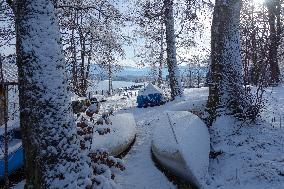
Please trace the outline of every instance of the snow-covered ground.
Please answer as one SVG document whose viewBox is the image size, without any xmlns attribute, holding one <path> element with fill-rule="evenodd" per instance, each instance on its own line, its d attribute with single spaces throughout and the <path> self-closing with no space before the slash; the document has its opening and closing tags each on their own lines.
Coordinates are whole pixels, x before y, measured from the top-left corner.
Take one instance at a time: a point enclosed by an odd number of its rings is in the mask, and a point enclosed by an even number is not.
<svg viewBox="0 0 284 189">
<path fill-rule="evenodd" d="M 222 154 L 215 159 L 211 159 L 209 171 L 211 177 L 209 181 L 209 188 L 225 188 L 260 189 L 284 189 L 284 129 L 274 127 L 266 122 L 261 122 L 261 124 L 250 125 L 242 124 L 229 117 L 221 117 L 216 122 L 211 129 L 211 140 L 214 151 L 220 151 Z"/>
<path fill-rule="evenodd" d="M 133 113 L 137 124 L 138 133 L 137 134 L 136 141 L 134 145 L 124 159 L 126 168 L 118 177 L 117 181 L 123 189 L 162 189 L 177 188 L 177 186 L 170 182 L 164 174 L 158 170 L 153 161 L 151 157 L 151 143 L 153 132 L 153 126 L 158 116 L 162 114 L 166 110 L 175 109 L 186 110 L 191 109 L 194 105 L 199 104 L 202 99 L 205 101 L 207 96 L 206 94 L 208 90 L 205 87 L 200 89 L 191 89 L 185 91 L 185 99 L 173 102 L 170 102 L 162 106 L 147 108 L 133 108 L 126 110 L 121 111 L 124 112 L 129 112 Z"/>
<path fill-rule="evenodd" d="M 278 189 L 284 189 L 284 183 L 284 126 L 280 126 L 280 115 L 276 121 L 271 121 L 271 117 L 275 117 L 283 112 L 284 102 L 284 87 L 273 88 L 272 92 L 268 90 L 266 94 L 269 102 L 266 109 L 263 113 L 263 121 L 259 120 L 258 124 L 243 125 L 231 118 L 227 117 L 219 118 L 210 130 L 213 149 L 216 151 L 220 150 L 224 152 L 215 159 L 210 159 L 209 176 L 206 188 L 232 188 L 265 189 L 269 188 Z M 150 157 L 150 142 L 152 135 L 153 128 L 152 127 L 156 117 L 162 112 L 166 110 L 183 110 L 196 109 L 197 113 L 203 110 L 208 93 L 208 91 L 205 87 L 200 89 L 190 89 L 185 91 L 185 100 L 170 102 L 163 106 L 144 109 L 133 108 L 124 111 L 133 113 L 137 123 L 138 130 L 137 141 L 133 147 L 125 158 L 126 169 L 118 178 L 118 183 L 124 188 L 177 188 L 172 184 L 166 178 L 155 166 Z"/>
<path fill-rule="evenodd" d="M 266 122 L 271 124 L 271 126 L 276 127 L 283 127 L 284 129 L 284 86 L 280 86 L 282 87 L 272 87 L 267 89 L 265 94 L 265 98 L 266 98 L 268 102 L 267 101 L 268 106 L 267 106 L 265 111 L 262 113 L 262 117 Z"/>
<path fill-rule="evenodd" d="M 214 151 L 220 151 L 221 155 L 214 159 L 210 159 L 209 170 L 209 176 L 207 180 L 205 188 L 212 189 L 218 188 L 227 189 L 284 189 L 284 124 L 282 123 L 284 119 L 283 113 L 284 109 L 284 86 L 268 89 L 266 95 L 269 102 L 266 109 L 262 114 L 263 119 L 254 124 L 242 124 L 229 117 L 220 117 L 210 129 L 211 143 Z M 197 88 L 193 89 L 186 89 L 184 99 L 180 99 L 161 106 L 145 108 L 136 108 L 136 96 L 129 97 L 124 97 L 116 95 L 107 99 L 109 100 L 102 107 L 106 109 L 113 107 L 119 111 L 116 113 L 133 113 L 137 127 L 137 136 L 134 144 L 128 153 L 123 159 L 125 163 L 126 170 L 117 175 L 116 180 L 122 189 L 160 189 L 177 188 L 155 165 L 151 156 L 151 142 L 153 134 L 154 123 L 159 115 L 166 111 L 185 111 L 192 110 L 197 115 L 202 114 L 208 95 L 208 88 Z"/>
<path fill-rule="evenodd" d="M 209 172 L 211 176 L 208 188 L 230 188 L 235 189 L 239 188 L 246 189 L 284 189 L 284 128 L 281 122 L 282 122 L 284 106 L 284 86 L 267 89 L 265 96 L 268 101 L 266 108 L 262 114 L 262 119 L 257 121 L 255 124 L 244 124 L 229 117 L 219 117 L 211 129 L 211 141 L 214 150 L 222 152 L 222 154 L 215 159 L 211 159 Z"/>
<path fill-rule="evenodd" d="M 24 189 L 25 181 L 24 179 L 23 181 L 22 181 L 13 187 L 10 188 L 14 189 Z"/>
</svg>

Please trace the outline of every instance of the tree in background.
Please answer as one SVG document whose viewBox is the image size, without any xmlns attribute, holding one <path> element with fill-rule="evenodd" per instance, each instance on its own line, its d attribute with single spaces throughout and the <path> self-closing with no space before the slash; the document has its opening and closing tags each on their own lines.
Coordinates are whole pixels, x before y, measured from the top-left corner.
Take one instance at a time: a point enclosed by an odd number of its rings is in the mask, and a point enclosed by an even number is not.
<svg viewBox="0 0 284 189">
<path fill-rule="evenodd" d="M 241 12 L 240 33 L 241 31 L 241 52 L 244 69 L 244 78 L 245 84 L 252 84 L 256 86 L 266 81 L 266 77 L 267 75 L 265 70 L 266 66 L 267 59 L 268 45 L 268 27 L 264 20 L 266 19 L 263 13 L 265 9 L 264 5 L 255 4 L 252 0 L 244 0 Z"/>
<path fill-rule="evenodd" d="M 150 66 L 151 70 L 150 74 L 155 83 L 159 86 L 161 86 L 163 78 L 163 69 L 165 66 L 166 61 L 165 58 L 166 57 L 165 50 L 165 30 L 164 19 L 163 15 L 161 11 L 162 7 L 162 2 L 160 1 L 150 2 L 152 1 L 135 1 L 135 11 L 134 22 L 140 27 L 134 31 L 135 38 L 143 38 L 142 46 L 135 52 L 135 56 L 140 60 L 139 64 L 143 66 Z"/>
<path fill-rule="evenodd" d="M 14 19 L 14 15 L 12 10 L 8 3 L 5 1 L 1 1 L 0 4 L 0 47 L 2 50 L 2 58 L 4 59 L 10 57 L 12 56 L 10 55 L 14 55 L 15 45 L 15 32 Z"/>
<path fill-rule="evenodd" d="M 241 35 L 242 49 L 241 49 L 244 67 L 244 73 L 245 83 L 248 84 L 252 83 L 254 85 L 277 85 L 280 80 L 280 69 L 279 67 L 281 55 L 283 51 L 280 46 L 281 44 L 281 39 L 283 35 L 283 21 L 281 18 L 281 14 L 283 14 L 283 1 L 277 0 L 266 1 L 265 3 L 259 4 L 254 2 L 250 0 L 244 0 L 243 3 L 244 4 L 241 13 L 241 23 L 240 27 L 241 31 Z"/>
<path fill-rule="evenodd" d="M 113 46 L 121 45 L 128 39 L 121 34 L 121 29 L 124 25 L 125 18 L 119 11 L 117 2 L 112 0 L 94 1 L 96 0 L 73 0 L 63 1 L 59 0 L 56 6 L 58 9 L 58 17 L 59 17 L 65 55 L 67 60 L 68 68 L 70 75 L 70 84 L 73 92 L 79 96 L 86 96 L 89 84 L 90 76 L 93 70 L 91 64 L 96 64 L 100 65 L 101 63 L 98 58 L 93 57 L 99 57 L 105 49 L 105 46 Z M 123 51 L 121 47 L 119 51 Z"/>
<path fill-rule="evenodd" d="M 271 0 L 266 2 L 266 4 L 268 12 L 269 35 L 269 43 L 268 60 L 270 75 L 269 80 L 270 78 L 269 83 L 272 85 L 278 85 L 278 84 L 280 80 L 280 70 L 278 60 L 279 45 L 280 45 L 281 38 L 283 27 L 281 24 L 281 1 L 279 0 Z"/>
<path fill-rule="evenodd" d="M 112 85 L 113 77 L 114 73 L 120 71 L 122 68 L 121 64 L 120 66 L 117 60 L 117 56 L 122 56 L 122 54 L 118 54 L 116 53 L 120 51 L 116 51 L 117 49 L 113 47 L 114 48 L 109 47 L 105 47 L 103 52 L 102 52 L 100 57 L 98 58 L 99 62 L 99 67 L 101 67 L 107 73 L 109 86 L 108 89 L 109 95 L 112 95 L 113 93 L 113 83 Z M 119 52 L 123 53 L 122 51 Z"/>
<path fill-rule="evenodd" d="M 155 79 L 160 86 L 162 78 L 162 69 L 167 61 L 183 63 L 188 62 L 187 58 L 185 58 L 188 54 L 193 46 L 195 45 L 196 35 L 202 28 L 202 26 L 196 12 L 200 11 L 200 15 L 202 15 L 202 6 L 211 4 L 206 1 L 202 2 L 185 0 L 177 2 L 169 1 L 160 1 L 139 1 L 135 7 L 139 7 L 138 14 L 136 21 L 140 27 L 137 32 L 139 37 L 142 37 L 145 41 L 143 46 L 137 55 L 141 60 L 142 64 L 146 62 L 152 67 L 152 72 L 156 75 Z M 178 86 L 180 82 L 175 83 L 174 75 L 169 74 L 169 78 L 173 78 L 171 81 L 172 91 L 176 90 L 172 86 Z M 176 70 L 177 66 L 172 67 L 167 63 L 168 70 L 172 73 L 173 70 Z M 174 22 L 178 23 L 176 29 L 172 27 Z M 175 58 L 171 57 L 174 51 Z M 177 49 L 178 53 L 172 48 Z M 173 42 L 176 46 L 172 46 Z M 171 17 L 171 10 L 173 15 Z M 168 56 L 169 54 L 169 58 L 165 58 Z"/>
<path fill-rule="evenodd" d="M 183 88 L 181 83 L 181 79 L 177 62 L 176 47 L 176 39 L 174 25 L 173 4 L 173 0 L 164 0 L 164 8 L 165 6 L 164 16 L 166 31 L 166 38 L 167 50 L 166 48 L 167 54 L 167 63 L 169 75 L 170 84 L 171 92 L 171 96 L 174 100 L 174 98 L 179 96 L 183 96 Z"/>
<path fill-rule="evenodd" d="M 124 50 L 122 46 L 125 40 L 122 36 L 121 32 L 121 28 L 115 28 L 117 27 L 117 23 L 110 19 L 106 19 L 104 23 L 106 29 L 105 31 L 104 38 L 101 45 L 99 50 L 97 53 L 97 59 L 96 64 L 106 72 L 108 77 L 109 87 L 109 95 L 112 95 L 113 91 L 113 89 L 112 82 L 114 73 L 119 71 L 123 68 L 119 64 L 118 60 L 124 57 Z"/>
<path fill-rule="evenodd" d="M 188 68 L 185 73 L 186 77 L 182 77 L 185 82 L 185 86 L 189 87 L 190 88 L 194 87 L 198 87 L 198 88 L 202 86 L 206 83 L 206 75 L 205 73 L 209 64 L 209 55 L 207 56 L 193 55 L 190 59 L 188 63 Z"/>
</svg>

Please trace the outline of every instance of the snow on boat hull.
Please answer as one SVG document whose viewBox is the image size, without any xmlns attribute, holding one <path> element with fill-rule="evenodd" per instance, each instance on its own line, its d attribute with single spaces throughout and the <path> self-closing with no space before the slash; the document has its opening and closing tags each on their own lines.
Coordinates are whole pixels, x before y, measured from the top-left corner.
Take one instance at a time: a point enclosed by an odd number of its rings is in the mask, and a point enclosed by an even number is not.
<svg viewBox="0 0 284 189">
<path fill-rule="evenodd" d="M 157 160 L 163 167 L 167 169 L 175 175 L 184 181 L 187 181 L 185 182 L 190 183 L 191 187 L 193 184 L 192 179 L 190 179 L 194 176 L 190 174 L 186 168 L 186 166 L 181 157 L 180 153 L 178 153 L 174 155 L 164 154 L 159 151 L 153 144 L 152 147 L 152 152 L 154 156 Z"/>
<path fill-rule="evenodd" d="M 23 148 L 21 145 L 17 150 L 13 152 L 8 155 L 8 174 L 10 175 L 17 170 L 24 166 L 24 155 Z M 4 158 L 3 158 L 1 159 L 0 160 L 0 179 L 4 179 L 5 173 L 5 167 Z"/>
<path fill-rule="evenodd" d="M 152 151 L 157 160 L 166 168 L 182 179 L 199 188 L 203 188 L 204 182 L 208 173 L 210 144 L 208 129 L 204 123 L 195 115 L 189 112 L 181 111 L 174 111 L 168 112 L 162 114 L 155 123 L 155 127 L 152 144 Z"/>
<path fill-rule="evenodd" d="M 93 138 L 92 149 L 95 150 L 104 149 L 108 151 L 110 155 L 116 156 L 121 154 L 132 144 L 135 139 L 136 135 L 136 123 L 134 118 L 132 114 L 128 113 L 124 113 L 120 114 L 117 114 L 113 116 L 109 116 L 112 123 L 111 125 L 105 125 L 111 129 L 111 132 L 104 135 L 99 135 L 99 133 L 95 132 L 93 136 Z"/>
</svg>

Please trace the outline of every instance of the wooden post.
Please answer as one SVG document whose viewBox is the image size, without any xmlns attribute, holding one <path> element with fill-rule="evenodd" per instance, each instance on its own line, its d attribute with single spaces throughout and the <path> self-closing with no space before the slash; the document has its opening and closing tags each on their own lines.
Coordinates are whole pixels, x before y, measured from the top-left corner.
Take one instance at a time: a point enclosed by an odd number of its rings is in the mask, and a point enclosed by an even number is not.
<svg viewBox="0 0 284 189">
<path fill-rule="evenodd" d="M 7 100 L 8 92 L 8 88 L 5 84 L 5 81 L 3 71 L 3 67 L 1 55 L 0 56 L 0 98 L 0 125 L 1 127 L 4 123 L 4 174 L 5 184 L 4 188 L 7 189 L 9 188 L 8 165 L 8 124 L 8 107 Z"/>
</svg>

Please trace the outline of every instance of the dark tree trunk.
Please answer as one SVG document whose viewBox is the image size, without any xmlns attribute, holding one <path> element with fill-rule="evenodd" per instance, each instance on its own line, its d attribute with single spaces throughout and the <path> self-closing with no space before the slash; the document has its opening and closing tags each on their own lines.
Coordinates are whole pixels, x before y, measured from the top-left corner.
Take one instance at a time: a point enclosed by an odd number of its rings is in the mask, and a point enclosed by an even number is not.
<svg viewBox="0 0 284 189">
<path fill-rule="evenodd" d="M 276 85 L 279 83 L 280 79 L 279 80 L 280 75 L 280 71 L 278 63 L 278 59 L 277 54 L 278 56 L 278 50 L 280 39 L 280 19 L 280 1 L 278 0 L 272 0 L 267 2 L 268 14 L 268 21 L 270 30 L 269 39 L 269 47 L 268 62 L 270 70 L 270 81 L 269 81 L 271 85 Z"/>
<path fill-rule="evenodd" d="M 207 104 L 207 108 L 209 113 L 208 123 L 211 124 L 219 113 L 224 112 L 231 114 L 236 114 L 242 111 L 242 108 L 244 103 L 242 98 L 244 94 L 243 84 L 242 67 L 240 51 L 240 42 L 239 25 L 241 4 L 241 0 L 229 0 L 225 3 L 221 0 L 216 0 L 213 16 L 213 20 L 211 30 L 211 59 L 210 72 L 209 95 Z"/>
<path fill-rule="evenodd" d="M 112 70 L 112 66 L 110 62 L 109 61 L 108 68 L 108 72 L 109 86 L 109 95 L 111 96 L 113 91 L 112 80 L 112 73 L 113 75 Z"/>
<path fill-rule="evenodd" d="M 9 188 L 8 161 L 8 145 L 9 141 L 8 132 L 8 98 L 8 86 L 5 85 L 5 81 L 4 77 L 2 59 L 1 54 L 0 57 L 0 112 L 0 128 L 4 124 L 4 167 L 4 175 L 5 183 L 4 188 L 7 189 Z"/>
<path fill-rule="evenodd" d="M 81 153 L 70 104 L 70 99 L 68 87 L 64 60 L 57 21 L 55 17 L 53 4 L 51 0 L 17 0 L 15 12 L 16 20 L 16 38 L 17 62 L 19 70 L 19 86 L 20 108 L 20 123 L 22 131 L 23 145 L 25 154 L 26 176 L 26 183 L 25 188 L 85 188 L 90 182 L 89 178 L 92 172 L 87 163 L 87 157 Z"/>
<path fill-rule="evenodd" d="M 161 86 L 163 79 L 163 66 L 164 62 L 163 64 L 164 60 L 164 42 L 163 38 L 164 40 L 164 36 L 163 23 L 161 26 L 162 31 L 161 34 L 160 50 L 159 64 L 158 71 L 158 87 L 162 87 Z"/>
</svg>

